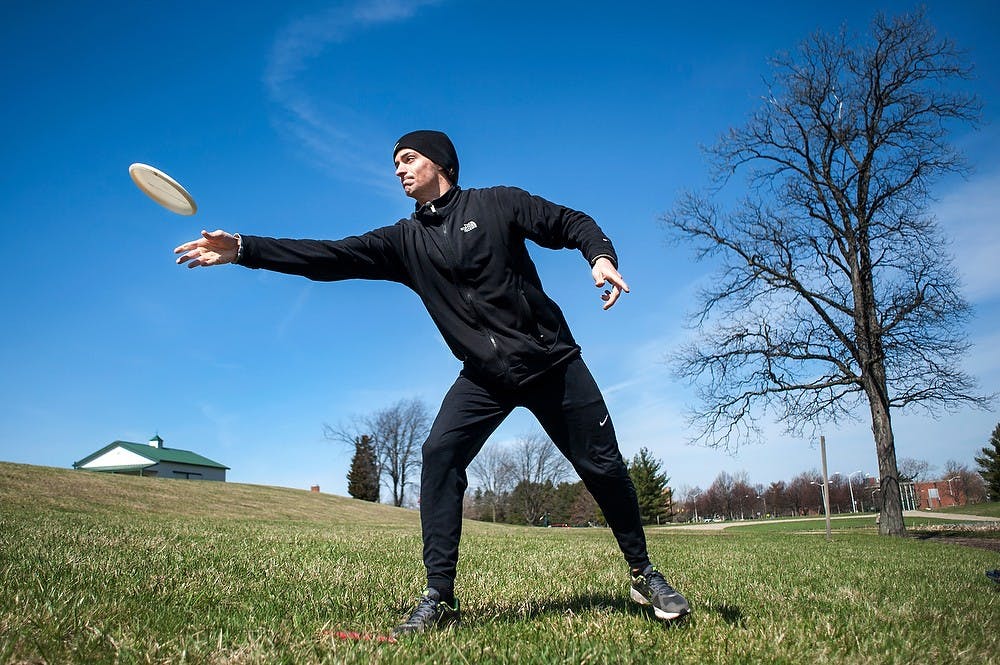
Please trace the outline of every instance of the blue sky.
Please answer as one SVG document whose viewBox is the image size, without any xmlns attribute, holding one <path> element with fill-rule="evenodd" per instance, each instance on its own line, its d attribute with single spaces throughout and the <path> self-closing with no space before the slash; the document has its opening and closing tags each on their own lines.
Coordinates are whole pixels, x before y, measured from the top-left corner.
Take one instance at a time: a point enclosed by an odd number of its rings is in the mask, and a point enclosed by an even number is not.
<svg viewBox="0 0 1000 665">
<path fill-rule="evenodd" d="M 65 467 L 115 439 L 143 441 L 158 432 L 170 446 L 193 450 L 231 466 L 231 481 L 345 492 L 349 451 L 323 439 L 322 429 L 409 397 L 422 397 L 433 412 L 459 369 L 415 296 L 397 284 L 356 282 L 329 284 L 234 267 L 190 271 L 175 266 L 172 248 L 208 227 L 265 235 L 335 238 L 393 222 L 413 209 L 392 175 L 391 146 L 400 134 L 416 128 L 443 128 L 458 145 L 464 186 L 514 185 L 592 214 L 614 240 L 632 293 L 603 313 L 585 261 L 575 252 L 532 249 L 547 291 L 561 304 L 607 397 L 626 457 L 646 446 L 662 459 L 675 487 L 707 486 L 720 471 L 747 472 L 754 483 L 788 478 L 819 465 L 819 449 L 770 427 L 765 445 L 745 447 L 736 455 L 689 445 L 683 411 L 692 391 L 672 378 L 662 359 L 689 333 L 682 327 L 699 282 L 711 272 L 683 246 L 668 245 L 657 221 L 682 189 L 704 185 L 707 169 L 700 150 L 759 104 L 767 57 L 819 29 L 866 28 L 876 6 L 894 14 L 914 6 L 898 2 L 780 3 L 582 3 L 382 2 L 191 3 L 6 3 L 0 11 L 3 101 L 0 105 L 0 214 L 4 228 L 0 284 L 0 460 Z M 976 170 L 970 179 L 941 182 L 934 211 L 954 241 L 952 249 L 976 313 L 967 365 L 988 392 L 1000 390 L 1000 229 L 995 218 L 1000 202 L 1000 19 L 991 2 L 928 2 L 929 20 L 971 54 L 985 122 L 953 136 Z M 934 419 L 922 413 L 895 415 L 898 455 L 941 465 L 950 458 L 969 464 L 1000 418 L 999 413 L 963 410 Z M 184 183 L 201 207 L 192 219 L 157 208 L 132 185 L 126 167 L 134 161 L 154 164 Z M 865 413 L 857 424 L 826 430 L 830 471 L 875 473 L 875 453 Z M 516 412 L 492 439 L 501 444 L 536 428 L 529 414 Z"/>
</svg>

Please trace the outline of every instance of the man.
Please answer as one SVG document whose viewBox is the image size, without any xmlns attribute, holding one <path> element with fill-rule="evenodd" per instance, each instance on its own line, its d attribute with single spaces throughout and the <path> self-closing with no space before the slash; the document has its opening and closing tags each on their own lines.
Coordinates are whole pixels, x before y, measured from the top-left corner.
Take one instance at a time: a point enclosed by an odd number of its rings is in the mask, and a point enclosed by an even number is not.
<svg viewBox="0 0 1000 665">
<path fill-rule="evenodd" d="M 409 618 L 394 630 L 399 634 L 442 628 L 459 623 L 460 608 L 454 590 L 467 466 L 504 419 L 517 405 L 528 408 L 579 474 L 600 507 L 632 571 L 631 599 L 653 607 L 656 617 L 670 621 L 689 613 L 688 602 L 650 565 L 634 487 L 623 461 L 605 403 L 558 306 L 546 296 L 525 244 L 526 239 L 548 248 L 578 248 L 591 265 L 596 287 L 609 286 L 602 294 L 606 310 L 629 288 L 617 270 L 617 256 L 611 242 L 591 217 L 511 187 L 462 190 L 458 185 L 459 161 L 451 140 L 442 132 L 422 130 L 405 134 L 394 146 L 393 158 L 404 193 L 417 201 L 414 214 L 396 224 L 336 241 L 274 239 L 214 231 L 175 249 L 178 263 L 192 268 L 232 263 L 329 281 L 357 278 L 397 281 L 416 292 L 463 368 L 444 400 L 422 450 L 420 508 L 427 587 Z"/>
</svg>

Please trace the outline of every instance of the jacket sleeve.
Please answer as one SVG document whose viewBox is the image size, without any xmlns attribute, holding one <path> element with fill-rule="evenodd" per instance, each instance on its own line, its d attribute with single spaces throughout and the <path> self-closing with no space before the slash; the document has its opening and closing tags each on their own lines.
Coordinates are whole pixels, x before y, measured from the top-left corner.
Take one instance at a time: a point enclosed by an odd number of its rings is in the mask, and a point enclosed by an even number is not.
<svg viewBox="0 0 1000 665">
<path fill-rule="evenodd" d="M 516 188 L 498 188 L 513 210 L 515 224 L 525 237 L 542 246 L 553 249 L 579 249 L 591 266 L 601 256 L 609 258 L 617 269 L 618 259 L 612 243 L 592 217 L 586 214 L 554 203 Z"/>
<path fill-rule="evenodd" d="M 408 278 L 398 251 L 401 231 L 399 224 L 380 228 L 358 236 L 351 236 L 338 240 L 282 239 L 245 235 L 241 234 L 242 248 L 237 264 L 253 269 L 265 269 L 278 272 L 303 276 L 315 281 L 334 281 L 352 279 L 388 280 L 408 284 Z"/>
</svg>

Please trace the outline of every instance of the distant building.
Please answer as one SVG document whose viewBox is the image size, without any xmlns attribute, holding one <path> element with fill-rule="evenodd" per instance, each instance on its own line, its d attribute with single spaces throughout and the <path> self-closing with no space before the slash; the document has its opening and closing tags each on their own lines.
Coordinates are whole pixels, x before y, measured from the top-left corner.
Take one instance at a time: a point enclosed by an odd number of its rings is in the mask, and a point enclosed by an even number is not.
<svg viewBox="0 0 1000 665">
<path fill-rule="evenodd" d="M 968 501 L 961 482 L 955 482 L 959 479 L 954 478 L 949 480 L 942 480 L 914 483 L 920 508 L 931 510 L 945 507 L 966 505 Z"/>
<path fill-rule="evenodd" d="M 224 481 L 228 467 L 190 451 L 164 447 L 164 440 L 157 435 L 146 444 L 116 441 L 95 452 L 79 461 L 73 463 L 73 468 L 91 471 L 152 477 Z"/>
</svg>

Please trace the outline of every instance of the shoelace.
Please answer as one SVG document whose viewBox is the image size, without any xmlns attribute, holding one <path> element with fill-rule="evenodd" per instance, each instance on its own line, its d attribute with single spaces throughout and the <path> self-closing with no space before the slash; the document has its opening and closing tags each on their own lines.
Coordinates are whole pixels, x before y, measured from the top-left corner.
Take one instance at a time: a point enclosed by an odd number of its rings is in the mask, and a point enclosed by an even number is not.
<svg viewBox="0 0 1000 665">
<path fill-rule="evenodd" d="M 435 612 L 438 602 L 428 596 L 422 596 L 417 606 L 405 623 L 408 625 L 417 625 L 421 624 Z"/>
<path fill-rule="evenodd" d="M 660 572 L 654 569 L 649 575 L 645 576 L 646 581 L 651 590 L 660 595 L 668 596 L 676 593 L 672 586 L 668 583 Z"/>
</svg>

